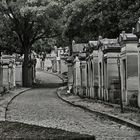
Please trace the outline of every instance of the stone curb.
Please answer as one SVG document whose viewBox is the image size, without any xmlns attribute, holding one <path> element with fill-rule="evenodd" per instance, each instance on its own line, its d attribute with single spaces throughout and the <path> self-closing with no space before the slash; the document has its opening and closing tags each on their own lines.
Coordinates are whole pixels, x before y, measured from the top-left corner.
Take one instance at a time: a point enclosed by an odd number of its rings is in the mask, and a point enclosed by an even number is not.
<svg viewBox="0 0 140 140">
<path fill-rule="evenodd" d="M 104 104 L 105 105 L 107 105 L 113 107 L 121 108 L 120 107 L 120 105 L 119 104 L 115 104 L 107 102 L 105 102 L 100 100 L 100 101 L 97 102 Z M 138 108 L 132 107 L 128 107 L 124 105 L 125 106 L 123 106 L 125 110 L 127 110 L 136 112 L 140 112 L 140 109 Z"/>
<path fill-rule="evenodd" d="M 75 107 L 76 107 L 86 110 L 84 111 L 88 111 L 88 112 L 103 116 L 104 116 L 118 123 L 128 126 L 132 128 L 134 128 L 138 130 L 140 130 L 140 124 L 137 123 L 133 121 L 131 121 L 127 119 L 121 118 L 117 116 L 103 112 L 94 110 L 92 110 L 84 106 L 75 104 L 72 102 L 70 102 L 70 101 L 63 98 L 60 93 L 61 93 L 62 89 L 60 92 L 59 89 L 57 89 L 57 96 L 63 101 Z"/>
<path fill-rule="evenodd" d="M 4 114 L 5 118 L 4 116 L 6 122 L 7 118 L 7 115 L 8 107 L 16 97 L 23 93 L 32 89 L 33 88 L 28 88 L 19 92 L 10 99 L 9 100 L 5 108 L 5 116 Z"/>
</svg>

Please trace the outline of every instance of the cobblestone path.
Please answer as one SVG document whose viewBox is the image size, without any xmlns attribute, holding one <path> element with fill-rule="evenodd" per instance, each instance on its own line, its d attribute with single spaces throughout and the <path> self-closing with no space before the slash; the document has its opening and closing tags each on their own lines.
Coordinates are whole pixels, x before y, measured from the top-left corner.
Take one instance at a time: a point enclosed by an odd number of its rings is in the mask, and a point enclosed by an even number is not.
<svg viewBox="0 0 140 140">
<path fill-rule="evenodd" d="M 58 98 L 56 94 L 56 88 L 50 88 L 52 89 L 46 88 L 37 88 L 22 94 L 13 100 L 8 109 L 7 115 L 7 119 L 10 121 L 17 121 L 26 123 L 33 124 L 50 127 L 63 129 L 65 130 L 83 133 L 93 135 L 95 135 L 97 140 L 140 140 L 140 132 L 125 126 L 118 124 L 114 122 L 90 113 L 86 112 L 81 109 L 77 108 L 75 108 L 65 103 Z M 51 74 L 50 76 L 45 76 L 49 78 L 49 80 L 53 77 L 55 82 L 57 78 L 53 75 L 50 79 Z"/>
</svg>

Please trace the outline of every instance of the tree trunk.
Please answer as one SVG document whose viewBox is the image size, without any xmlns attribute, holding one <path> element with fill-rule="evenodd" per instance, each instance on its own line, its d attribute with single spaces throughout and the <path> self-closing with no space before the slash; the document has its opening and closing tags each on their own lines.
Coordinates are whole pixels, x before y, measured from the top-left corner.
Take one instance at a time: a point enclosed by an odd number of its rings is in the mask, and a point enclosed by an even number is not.
<svg viewBox="0 0 140 140">
<path fill-rule="evenodd" d="M 69 38 L 69 47 L 70 55 L 72 55 L 72 40 L 73 39 Z"/>
<path fill-rule="evenodd" d="M 22 68 L 22 74 L 23 86 L 26 87 L 31 87 L 33 83 L 32 72 L 32 66 L 30 62 L 31 62 L 29 56 L 30 52 L 29 49 L 26 49 L 24 52 L 24 60 Z"/>
</svg>

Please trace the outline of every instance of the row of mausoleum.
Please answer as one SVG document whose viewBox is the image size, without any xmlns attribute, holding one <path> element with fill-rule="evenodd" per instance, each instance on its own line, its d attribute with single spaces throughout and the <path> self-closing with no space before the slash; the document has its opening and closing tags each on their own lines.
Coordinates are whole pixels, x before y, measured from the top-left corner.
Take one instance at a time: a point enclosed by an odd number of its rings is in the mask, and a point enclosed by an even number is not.
<svg viewBox="0 0 140 140">
<path fill-rule="evenodd" d="M 83 97 L 85 97 L 102 100 L 108 102 L 120 104 L 121 95 L 123 104 L 137 107 L 140 106 L 140 73 L 140 52 L 138 46 L 138 40 L 137 36 L 132 33 L 126 33 L 123 31 L 117 39 L 111 39 L 99 37 L 97 41 L 90 41 L 87 43 L 76 44 L 74 40 L 72 43 L 72 55 L 68 57 L 67 61 L 68 63 L 68 92 L 72 92 L 76 95 Z"/>
<path fill-rule="evenodd" d="M 51 52 L 52 53 L 46 54 L 45 53 L 39 56 L 39 54 L 37 60 L 36 68 L 39 69 L 45 70 L 51 72 L 57 73 L 61 74 L 59 73 L 64 73 L 68 71 L 67 69 L 67 65 L 65 60 L 68 55 L 68 47 L 62 48 L 63 47 L 57 48 L 55 45 L 54 47 Z"/>
<path fill-rule="evenodd" d="M 22 71 L 23 57 L 21 57 L 17 54 L 11 55 L 6 55 L 2 54 L 0 58 L 0 94 L 1 94 L 17 86 L 23 86 L 22 79 Z M 28 82 L 30 86 L 35 79 L 35 66 L 34 64 L 31 68 L 31 72 L 29 73 L 29 77 L 31 77 L 28 81 Z"/>
<path fill-rule="evenodd" d="M 0 92 L 3 92 L 15 86 L 16 81 L 15 76 L 15 60 L 13 56 L 3 55 L 0 60 Z"/>
</svg>

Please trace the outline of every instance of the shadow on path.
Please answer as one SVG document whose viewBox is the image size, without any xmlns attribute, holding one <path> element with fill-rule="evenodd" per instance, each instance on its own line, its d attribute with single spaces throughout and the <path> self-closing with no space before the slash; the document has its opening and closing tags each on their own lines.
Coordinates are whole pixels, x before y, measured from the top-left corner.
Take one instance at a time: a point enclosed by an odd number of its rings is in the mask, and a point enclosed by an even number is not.
<svg viewBox="0 0 140 140">
<path fill-rule="evenodd" d="M 33 88 L 57 88 L 67 85 L 67 82 L 63 82 L 63 80 L 59 77 L 50 73 L 49 73 L 42 71 L 37 71 L 36 74 L 36 83 L 34 83 Z"/>
<path fill-rule="evenodd" d="M 34 83 L 33 88 L 58 88 L 64 86 L 68 85 L 66 84 L 68 83 L 41 83 L 41 82 L 37 80 L 37 81 L 38 82 Z"/>
<path fill-rule="evenodd" d="M 0 139 L 7 140 L 23 139 L 30 140 L 36 139 L 43 140 L 76 140 L 94 140 L 95 138 L 94 136 L 90 136 L 90 135 L 76 133 L 54 128 L 43 127 L 35 125 L 31 125 L 23 123 L 16 122 L 0 121 Z"/>
</svg>

